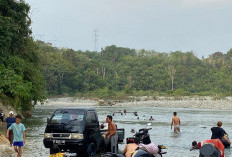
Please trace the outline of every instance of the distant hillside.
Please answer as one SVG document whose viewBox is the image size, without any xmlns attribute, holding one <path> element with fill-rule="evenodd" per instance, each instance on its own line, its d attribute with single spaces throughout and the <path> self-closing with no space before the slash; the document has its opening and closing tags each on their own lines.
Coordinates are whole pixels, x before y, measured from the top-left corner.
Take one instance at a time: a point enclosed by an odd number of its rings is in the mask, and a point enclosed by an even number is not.
<svg viewBox="0 0 232 157">
<path fill-rule="evenodd" d="M 131 94 L 146 95 L 146 93 L 153 93 L 175 95 L 190 95 L 194 94 L 203 95 L 232 95 L 232 49 L 225 54 L 218 52 L 214 53 L 207 58 L 198 59 L 193 52 L 181 52 L 179 51 L 167 53 L 161 53 L 153 51 L 140 50 L 118 47 L 114 45 L 103 48 L 101 52 L 79 51 L 75 51 L 71 49 L 67 49 L 54 47 L 49 43 L 45 43 L 41 41 L 37 41 L 37 44 L 40 50 L 39 55 L 42 67 L 43 74 L 47 83 L 47 90 L 49 94 L 56 95 L 75 94 L 80 95 L 84 93 L 88 93 L 94 95 L 100 95 L 111 96 L 119 92 L 122 94 Z"/>
</svg>

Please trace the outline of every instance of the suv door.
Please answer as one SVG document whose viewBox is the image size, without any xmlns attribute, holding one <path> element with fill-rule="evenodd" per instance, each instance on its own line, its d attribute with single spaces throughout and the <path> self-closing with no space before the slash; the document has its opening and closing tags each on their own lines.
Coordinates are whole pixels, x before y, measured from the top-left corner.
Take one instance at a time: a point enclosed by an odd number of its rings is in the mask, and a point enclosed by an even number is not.
<svg viewBox="0 0 232 157">
<path fill-rule="evenodd" d="M 99 123 L 98 118 L 96 114 L 96 112 L 92 111 L 88 111 L 87 113 L 86 120 L 85 137 L 87 141 L 88 144 L 93 143 L 94 143 L 97 150 L 100 150 L 97 148 L 99 148 L 101 140 L 101 136 L 99 128 Z"/>
<path fill-rule="evenodd" d="M 99 124 L 97 116 L 95 112 L 93 111 L 89 111 L 88 113 L 87 111 L 86 122 L 87 126 L 91 128 L 99 128 Z"/>
</svg>

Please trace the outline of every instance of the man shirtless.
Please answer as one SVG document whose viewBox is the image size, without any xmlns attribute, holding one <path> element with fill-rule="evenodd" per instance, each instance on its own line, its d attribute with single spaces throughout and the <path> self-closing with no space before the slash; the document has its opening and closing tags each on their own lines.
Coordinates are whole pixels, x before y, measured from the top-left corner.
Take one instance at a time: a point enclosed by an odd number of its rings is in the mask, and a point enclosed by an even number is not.
<svg viewBox="0 0 232 157">
<path fill-rule="evenodd" d="M 174 132 L 176 133 L 180 133 L 180 119 L 177 115 L 177 112 L 175 112 L 173 113 L 174 117 L 172 118 L 171 127 L 171 131 L 172 129 L 173 123 L 174 125 Z"/>
<path fill-rule="evenodd" d="M 135 152 L 138 147 L 138 143 L 136 139 L 134 142 L 135 143 L 128 143 L 127 141 L 127 144 L 123 152 L 125 153 L 125 157 L 131 157 L 134 152 Z"/>
<path fill-rule="evenodd" d="M 106 121 L 108 124 L 108 130 L 107 132 L 103 134 L 103 136 L 104 140 L 107 136 L 107 140 L 110 141 L 111 145 L 111 151 L 112 153 L 116 153 L 117 155 L 117 144 L 118 140 L 117 129 L 115 124 L 112 120 L 112 116 L 110 115 L 108 115 L 106 119 Z"/>
</svg>

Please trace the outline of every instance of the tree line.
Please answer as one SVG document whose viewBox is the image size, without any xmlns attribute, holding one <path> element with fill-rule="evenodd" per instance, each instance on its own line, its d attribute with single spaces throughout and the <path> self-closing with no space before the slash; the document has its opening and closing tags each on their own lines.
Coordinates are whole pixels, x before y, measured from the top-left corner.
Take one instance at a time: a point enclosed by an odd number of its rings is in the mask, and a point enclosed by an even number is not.
<svg viewBox="0 0 232 157">
<path fill-rule="evenodd" d="M 29 114 L 32 109 L 33 105 L 39 101 L 43 101 L 46 96 L 46 89 L 45 85 L 46 83 L 40 68 L 41 65 L 39 61 L 38 48 L 32 36 L 32 32 L 30 28 L 31 20 L 29 16 L 30 6 L 23 1 L 7 0 L 1 0 L 0 3 L 0 97 L 2 101 L 7 104 L 11 104 L 20 112 L 24 114 Z"/>
<path fill-rule="evenodd" d="M 159 93 L 173 93 L 186 95 L 195 94 L 202 94 L 207 95 L 220 94 L 231 95 L 232 91 L 232 49 L 225 54 L 218 52 L 214 53 L 207 58 L 199 58 L 195 56 L 193 52 L 181 52 L 179 51 L 167 53 L 161 53 L 154 51 L 138 50 L 120 47 L 114 45 L 103 48 L 100 52 L 86 51 L 76 51 L 69 49 L 53 47 L 50 43 L 46 43 L 42 41 L 36 41 L 39 48 L 39 54 L 41 61 L 43 74 L 47 83 L 47 90 L 49 94 L 66 94 L 102 92 L 123 92 L 129 94 L 140 91 L 147 91 Z"/>
</svg>

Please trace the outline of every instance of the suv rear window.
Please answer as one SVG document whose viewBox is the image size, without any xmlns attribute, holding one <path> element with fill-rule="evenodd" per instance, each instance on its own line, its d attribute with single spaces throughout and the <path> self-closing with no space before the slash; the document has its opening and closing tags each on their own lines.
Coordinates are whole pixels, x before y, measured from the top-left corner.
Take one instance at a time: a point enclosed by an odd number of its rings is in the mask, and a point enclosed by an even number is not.
<svg viewBox="0 0 232 157">
<path fill-rule="evenodd" d="M 87 123 L 97 123 L 97 118 L 95 112 L 88 112 L 87 115 Z"/>
</svg>

